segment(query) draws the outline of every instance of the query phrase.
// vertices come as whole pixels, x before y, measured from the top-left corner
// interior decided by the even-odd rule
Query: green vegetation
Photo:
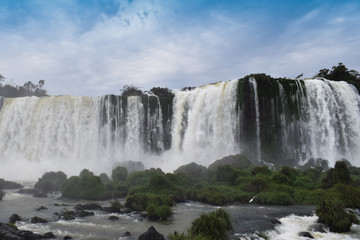
[[[230,156],[219,161],[210,170],[195,164],[184,165],[173,173],[165,173],[160,169],[150,169],[127,174],[126,168],[120,167],[114,168],[111,181],[106,174],[102,174],[98,177],[85,168],[78,176],[73,176],[66,180],[61,190],[64,197],[98,200],[120,197],[127,197],[124,206],[117,200],[111,202],[111,212],[120,212],[123,207],[136,211],[143,211],[150,220],[166,220],[173,215],[171,207],[177,202],[191,200],[218,206],[229,204],[236,202],[247,203],[252,199],[253,203],[272,205],[282,205],[303,204],[320,205],[318,212],[321,216],[319,220],[327,224],[333,224],[332,229],[347,229],[335,225],[330,221],[331,217],[324,215],[325,209],[330,208],[342,216],[349,216],[339,210],[343,208],[360,208],[360,168],[350,166],[347,161],[338,161],[333,168],[326,170],[320,167],[309,168],[302,170],[284,166],[277,170],[271,170],[265,166],[255,166],[248,164],[246,158]],[[187,234],[173,235],[173,239],[186,239]],[[193,235],[194,239],[208,238],[201,235]],[[344,227],[349,224],[349,220],[345,220]],[[349,217],[351,224],[356,220]],[[233,159],[241,159],[241,164]],[[330,203],[324,203],[323,199],[327,199]],[[186,172],[190,166],[193,171]],[[195,174],[201,174],[200,178]],[[203,216],[203,221],[207,220]]]
[[[175,233],[169,236],[169,240],[194,240],[192,239],[201,240],[224,240],[228,239],[227,231],[232,230],[232,226],[229,214],[221,208],[217,210],[206,214],[204,213],[198,218],[193,221],[189,230],[188,233],[184,233],[180,234]]]
[[[331,232],[345,232],[349,231],[351,226],[354,223],[359,225],[359,221],[356,216],[352,213],[350,213],[346,212],[344,207],[341,202],[334,201],[330,200],[322,200],[316,210],[316,213],[319,218],[319,222],[323,223],[329,226]]]
[[[127,169],[124,167],[119,166],[112,170],[112,178],[114,182],[118,182],[125,181],[127,177],[128,173]]]
[[[324,77],[324,78],[336,81],[345,81],[351,84],[353,84],[358,90],[360,94],[360,74],[358,71],[354,70],[348,70],[344,64],[339,62],[337,66],[333,66],[331,70],[329,69],[321,69],[317,75],[315,76],[318,77]]]
[[[26,82],[23,86],[14,85],[9,83],[5,83],[5,79],[7,79],[2,75],[0,73],[0,96],[11,98],[15,97],[36,96],[40,97],[45,96],[47,96],[47,93],[45,89],[43,89],[45,82],[45,80],[41,80],[36,84],[30,81]]]
[[[38,181],[35,185],[34,188],[35,189],[42,193],[46,194],[50,192],[59,191],[60,191],[62,185],[63,185],[67,178],[66,174],[60,171],[56,172],[48,172],[43,175]]]
[[[107,199],[111,196],[110,192],[101,181],[99,177],[94,175],[93,173],[86,169],[81,172],[79,177],[73,176],[66,180],[61,189],[62,196],[72,198],[79,199],[98,200],[102,200]]]

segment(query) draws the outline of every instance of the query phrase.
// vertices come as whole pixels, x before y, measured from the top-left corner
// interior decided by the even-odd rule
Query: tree
[[[340,62],[337,66],[333,66],[331,70],[327,69],[321,69],[317,75],[315,76],[318,77],[323,77],[329,79],[329,80],[342,81],[360,80],[360,75],[358,71],[354,70],[348,70],[344,64]]]
[[[142,91],[137,87],[133,85],[125,85],[120,91],[122,96],[126,97],[131,96],[138,96],[142,95]]]
[[[3,81],[4,83],[5,78],[1,73],[0,75],[0,87],[4,86],[3,85]]]

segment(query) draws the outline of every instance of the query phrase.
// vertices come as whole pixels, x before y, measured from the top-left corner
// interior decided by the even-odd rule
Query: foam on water
[[[306,231],[310,232],[314,239],[339,240],[339,239],[346,240],[356,240],[360,239],[360,225],[352,225],[351,232],[347,233],[338,233],[326,232],[328,233],[312,232],[311,229],[311,225],[316,224],[318,218],[316,215],[312,216],[302,216],[304,217],[294,215],[290,215],[290,216],[282,218],[280,220],[282,224],[276,226],[274,230],[266,232],[266,234],[269,238],[269,240],[290,240],[288,239],[297,240],[302,240],[305,238],[297,235],[300,233]]]

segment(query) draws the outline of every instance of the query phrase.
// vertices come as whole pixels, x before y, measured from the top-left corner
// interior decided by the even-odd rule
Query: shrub
[[[191,179],[191,181],[195,183],[199,183],[205,180],[206,173],[207,171],[206,167],[199,165],[193,162],[194,163],[192,163],[185,165],[182,166],[175,170],[174,173],[176,175],[184,176],[190,179]]]
[[[296,169],[286,166],[283,166],[280,170],[279,172],[283,174],[293,181],[297,178],[296,177],[298,174]]]
[[[110,211],[114,213],[120,213],[122,208],[124,207],[119,200],[114,200],[109,204],[111,204],[110,207]]]
[[[264,175],[269,176],[273,173],[272,172],[267,166],[255,166],[252,170],[252,172],[251,170],[252,175],[256,176],[254,175],[260,174]]]
[[[350,172],[345,162],[343,161],[337,161],[334,168],[332,168],[327,172],[326,177],[322,179],[323,186],[326,188],[329,188],[333,186],[338,183],[349,184],[352,182],[350,175]]]
[[[258,193],[265,190],[269,188],[269,184],[268,186],[269,181],[269,177],[267,177],[263,175],[258,175],[254,177],[247,186],[246,189],[246,191],[251,192]]]
[[[149,204],[146,210],[148,214],[148,216],[150,220],[166,220],[170,217],[173,216],[173,212],[170,207],[171,206],[165,205],[156,206],[155,204]]]
[[[272,192],[262,192],[256,195],[255,199],[253,200],[257,203],[261,204],[280,205],[291,205],[292,203],[292,199],[291,197],[288,193],[284,192],[280,192],[274,191]]]
[[[79,176],[81,177],[87,175],[94,176],[94,173],[87,169],[83,169],[80,173]]]
[[[319,218],[318,221],[325,224],[329,226],[330,231],[335,232],[347,232],[349,231],[352,224],[353,223],[354,223],[358,224],[358,220],[356,216],[352,214],[346,212],[343,206],[340,202],[336,201],[323,200],[316,209],[316,213]]]
[[[360,191],[359,187],[355,187],[355,186],[338,183],[331,190],[337,200],[341,201],[345,208],[359,208],[360,206]]]
[[[100,179],[103,184],[105,184],[109,182],[111,182],[111,181],[107,175],[106,173],[101,173],[99,176]]]
[[[80,174],[80,177],[73,176],[66,180],[61,189],[62,195],[65,197],[80,199],[95,200],[103,200],[109,198],[112,194],[110,192],[101,181],[99,177],[88,173],[87,171],[82,171],[83,174]]]
[[[128,175],[128,172],[126,168],[124,167],[119,166],[117,167],[116,168],[112,170],[112,178],[114,182],[125,181]]]
[[[126,198],[125,207],[132,209],[136,211],[145,211],[149,205],[153,204],[156,206],[166,205],[169,206],[173,206],[174,202],[171,198],[165,195],[159,195],[148,193],[136,193],[131,195]]]
[[[199,218],[194,220],[191,225],[189,232],[190,235],[195,237],[200,236],[205,239],[212,240],[224,240],[228,239],[227,231],[231,231],[232,227],[229,214],[221,208],[217,210],[208,214],[202,214]]]
[[[291,185],[293,184],[293,180],[291,179],[283,173],[279,171],[272,174],[274,175],[271,176],[271,180],[275,183],[280,184],[286,184]]]
[[[216,183],[228,184],[229,185],[234,185],[236,181],[237,177],[237,172],[232,166],[228,165],[219,165],[216,169],[214,173],[214,179]]]

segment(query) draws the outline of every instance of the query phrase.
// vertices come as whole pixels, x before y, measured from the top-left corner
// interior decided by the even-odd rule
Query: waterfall
[[[309,118],[306,127],[309,140],[308,145],[309,155],[314,158],[323,158],[328,160],[332,166],[336,161],[344,158],[348,160],[353,164],[357,164],[356,159],[359,160],[360,146],[360,97],[355,88],[345,82],[338,82],[314,79],[305,81],[306,97],[307,103],[305,111]]]
[[[81,169],[86,168],[94,169],[98,172],[109,171],[114,163],[120,161],[133,160],[138,161],[143,159],[147,151],[146,146],[151,145],[150,137],[155,127],[162,124],[161,110],[157,104],[156,117],[149,113],[149,123],[145,124],[144,105],[140,96],[130,96],[123,101],[119,96],[87,97],[56,96],[40,98],[35,97],[15,98],[6,98],[0,113],[0,158],[3,166],[0,171],[0,175],[5,176],[12,167],[12,162],[25,166],[37,173],[25,173],[37,177],[46,170],[62,170],[76,175]],[[160,147],[162,137],[154,137]],[[163,134],[160,126],[159,134]],[[21,166],[22,171],[27,169]]]
[[[260,163],[261,159],[261,148],[260,129],[260,120],[259,103],[257,87],[257,83],[256,81],[252,76],[249,80],[250,85],[251,84],[254,96],[254,101],[256,117],[256,144],[257,150],[256,148],[257,155],[257,159]]]
[[[180,91],[176,92],[174,102],[174,112],[172,130],[172,137],[173,149],[177,154],[181,154],[188,162],[195,161],[200,164],[208,165],[213,161],[224,156],[240,152],[237,141],[237,131],[238,116],[236,110],[236,99],[238,80],[226,82],[221,82],[200,87],[190,91]]]
[[[62,170],[69,174],[77,174],[84,168],[88,168],[97,173],[109,172],[115,163],[122,161],[142,161],[146,167],[159,167],[170,172],[181,165],[192,162],[207,166],[216,160],[228,155],[243,153],[255,161],[286,164],[306,163],[310,158],[320,158],[328,160],[331,167],[336,161],[345,158],[353,165],[360,166],[360,97],[355,87],[345,82],[337,82],[324,79],[291,80],[285,79],[270,79],[263,76],[259,78],[255,77],[211,84],[184,91],[177,90],[169,95],[159,96],[150,93],[139,96],[126,96],[79,97],[65,96],[10,98],[0,98],[0,177],[19,176],[25,179],[35,179],[46,171]]]

